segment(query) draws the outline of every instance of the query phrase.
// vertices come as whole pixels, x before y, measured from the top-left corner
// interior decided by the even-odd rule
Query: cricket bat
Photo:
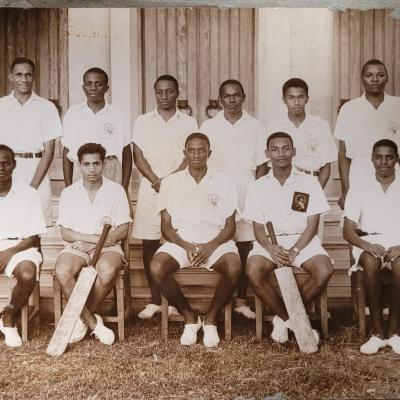
[[[302,300],[293,272],[291,267],[280,267],[275,269],[275,274],[288,314],[300,351],[304,353],[313,353],[318,351],[318,347],[313,334],[311,325]],[[266,226],[272,244],[278,245],[274,230],[271,222],[267,222]]]
[[[111,228],[111,225],[105,224],[95,250],[91,263],[88,267],[84,267],[81,271],[68,301],[47,348],[46,353],[52,356],[60,356],[65,352],[71,335],[76,324],[81,314],[96,278],[97,274],[95,267],[108,234]]]

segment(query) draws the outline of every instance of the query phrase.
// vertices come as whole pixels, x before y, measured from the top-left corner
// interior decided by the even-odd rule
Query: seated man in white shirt
[[[76,276],[82,268],[88,265],[98,242],[104,224],[111,224],[112,228],[108,236],[96,266],[98,275],[81,316],[77,323],[70,339],[70,343],[83,339],[89,327],[97,338],[104,344],[111,345],[115,338],[113,331],[105,327],[101,317],[93,313],[112,288],[115,276],[122,265],[124,254],[119,242],[127,236],[129,225],[131,221],[129,205],[126,194],[122,186],[102,176],[106,151],[100,144],[88,143],[78,149],[78,155],[83,179],[76,182],[63,190],[60,199],[58,224],[66,247],[59,255],[56,262],[55,271],[65,297],[69,298],[76,281]]]
[[[288,339],[288,330],[291,326],[287,311],[281,297],[268,279],[268,274],[278,267],[289,265],[303,269],[310,274],[309,279],[299,288],[304,303],[308,304],[318,296],[326,285],[333,271],[332,263],[327,253],[322,247],[317,233],[320,215],[328,211],[329,206],[320,184],[311,176],[303,173],[292,167],[292,159],[296,153],[291,136],[282,132],[276,132],[268,137],[266,154],[271,160],[272,168],[268,174],[254,182],[249,190],[243,217],[253,222],[253,226],[256,239],[253,249],[250,253],[246,266],[249,279],[257,296],[276,314],[273,319],[273,330],[271,336],[274,341],[284,344]],[[277,237],[278,245],[273,245],[267,235],[265,226],[268,221],[272,222]],[[319,339],[318,332],[313,330],[318,343]]]
[[[182,345],[194,345],[197,340],[197,333],[202,326],[204,334],[203,342],[206,347],[216,347],[220,343],[216,325],[218,312],[228,303],[237,286],[241,271],[241,267],[237,249],[232,239],[235,232],[235,213],[237,209],[237,199],[234,187],[223,173],[207,171],[207,160],[211,154],[209,138],[201,133],[193,133],[186,138],[184,154],[188,162],[188,168],[164,178],[161,187],[158,202],[158,210],[161,214],[161,230],[167,242],[158,249],[151,263],[150,272],[156,286],[169,302],[175,306],[185,319],[185,327],[180,341]],[[203,322],[195,313],[182,293],[173,275],[179,268],[202,267],[219,272],[222,276],[215,290],[214,297]]]
[[[37,248],[39,241],[38,235],[47,232],[39,195],[36,190],[27,185],[14,183],[12,177],[16,164],[14,153],[12,149],[4,145],[0,145],[0,272],[10,277],[16,276],[17,283],[12,292],[9,303],[1,313],[0,330],[5,336],[5,344],[10,347],[18,347],[23,344],[15,325],[16,314],[32,293],[42,258]]]
[[[397,144],[388,139],[383,139],[373,144],[372,157],[372,162],[375,169],[375,176],[362,183],[352,185],[347,195],[345,203],[344,237],[353,247],[353,255],[355,263],[350,272],[360,268],[364,270],[365,289],[371,317],[372,329],[372,335],[368,341],[361,346],[360,351],[365,354],[373,354],[388,344],[398,354],[400,354],[399,319],[400,311],[400,179],[395,170],[395,166],[399,159]],[[387,333],[384,328],[382,316],[382,289],[379,278],[380,271],[384,266],[392,269],[393,281],[388,294],[390,315]],[[360,233],[357,228],[361,229]]]

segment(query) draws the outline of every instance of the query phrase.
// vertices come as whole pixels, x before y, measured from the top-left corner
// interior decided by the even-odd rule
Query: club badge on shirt
[[[309,200],[310,195],[307,193],[299,192],[295,191],[293,195],[292,206],[292,210],[305,213],[307,211]]]
[[[116,136],[116,131],[113,125],[114,124],[109,123],[105,123],[103,127],[103,134],[105,138],[110,139],[114,139]]]
[[[395,121],[391,121],[389,124],[389,130],[392,134],[393,135],[397,134],[399,131],[399,123],[398,123]]]
[[[99,225],[100,229],[101,227],[102,229],[105,224],[109,224],[109,225],[113,226],[114,224],[113,218],[110,216],[104,216],[100,218]]]
[[[318,149],[318,143],[315,139],[311,139],[306,142],[306,147],[307,153],[312,154],[316,153]]]
[[[215,209],[218,207],[220,199],[218,195],[213,193],[212,193],[208,195],[207,200],[207,208]]]

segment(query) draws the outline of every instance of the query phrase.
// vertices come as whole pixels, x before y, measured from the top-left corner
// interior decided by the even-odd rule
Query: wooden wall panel
[[[141,9],[142,36],[142,51],[144,55],[142,63],[143,79],[142,102],[143,111],[148,111],[155,107],[155,102],[153,88],[154,81],[159,74],[166,73],[173,75],[178,79],[180,86],[180,99],[188,99],[193,111],[193,115],[200,123],[206,118],[205,109],[210,99],[217,99],[219,85],[222,81],[230,78],[239,79],[244,85],[247,96],[244,108],[254,114],[255,107],[255,9],[240,9],[220,10],[216,8],[170,8],[166,9]]]
[[[391,10],[374,10],[364,11],[348,10],[343,12],[336,12],[334,18],[334,60],[335,86],[334,90],[335,108],[340,105],[340,100],[358,97],[363,91],[360,79],[362,65],[371,58],[376,58],[382,60],[388,68],[389,80],[386,89],[387,93],[400,96],[400,20],[396,20],[391,17]]]

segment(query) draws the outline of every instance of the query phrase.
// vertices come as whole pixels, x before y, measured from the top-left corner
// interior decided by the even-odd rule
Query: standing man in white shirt
[[[395,172],[395,165],[399,162],[398,146],[391,140],[383,139],[374,144],[372,152],[372,161],[375,171],[375,175],[366,180],[362,184],[350,187],[345,203],[344,238],[353,245],[352,249],[355,262],[350,272],[360,268],[364,270],[365,289],[371,316],[372,334],[368,341],[361,346],[360,351],[365,354],[375,354],[379,349],[389,345],[395,353],[400,354],[399,322],[400,312],[400,178]],[[392,271],[392,283],[389,289],[388,297],[390,313],[387,334],[385,332],[382,315],[382,299],[383,295],[379,277],[382,267],[389,267]],[[357,235],[357,228],[361,228],[362,236]]]
[[[297,78],[292,78],[285,82],[282,88],[282,99],[287,108],[287,112],[286,116],[275,121],[270,124],[267,129],[268,135],[277,132],[286,132],[292,137],[296,151],[296,155],[293,159],[293,165],[299,170],[317,178],[323,189],[326,185],[330,175],[331,167],[331,163],[337,161],[337,148],[332,135],[328,122],[316,116],[306,113],[305,107],[309,99],[309,89],[307,84],[304,80]]]
[[[293,146],[293,141],[289,133],[277,132],[268,137],[266,154],[271,159],[272,167],[269,173],[252,184],[249,190],[243,217],[253,222],[253,226],[256,240],[247,262],[247,271],[250,281],[257,296],[274,312],[272,338],[276,342],[283,343],[288,340],[288,329],[291,329],[291,323],[283,301],[276,289],[268,280],[268,273],[272,272],[275,268],[288,265],[304,269],[310,274],[309,279],[299,288],[304,303],[308,304],[319,295],[327,284],[333,271],[333,265],[327,253],[323,248],[317,235],[319,220],[321,214],[329,211],[329,206],[321,186],[312,176],[304,174],[292,166],[292,160],[296,152]],[[276,234],[278,245],[272,244],[266,232],[266,225],[268,221],[272,222]],[[314,334],[318,342],[320,337],[314,329]]]
[[[180,340],[182,345],[196,345],[198,331],[203,327],[203,342],[206,347],[217,347],[220,341],[217,330],[217,314],[229,301],[237,286],[241,269],[237,249],[232,239],[235,229],[235,215],[237,208],[237,200],[234,186],[224,174],[208,170],[207,161],[211,153],[209,139],[203,133],[192,133],[186,140],[184,153],[188,164],[187,169],[171,175],[163,180],[158,201],[158,210],[161,214],[161,230],[167,242],[159,248],[151,264],[151,275],[160,292],[174,305],[185,318],[185,328]],[[216,287],[213,299],[203,322],[193,311],[173,277],[173,273],[183,267],[201,267],[221,273],[221,277]]]
[[[343,209],[346,196],[350,186],[354,183],[374,175],[374,170],[371,161],[371,151],[374,143],[381,139],[389,139],[400,145],[400,97],[391,96],[385,93],[385,87],[388,81],[388,76],[386,67],[381,60],[372,59],[365,63],[361,72],[361,79],[365,92],[362,96],[347,102],[341,107],[335,129],[334,137],[339,140],[339,167],[342,189],[342,195],[338,203]]]
[[[70,343],[82,340],[89,327],[96,337],[104,344],[111,345],[114,341],[115,337],[112,330],[104,326],[102,318],[95,312],[98,306],[105,298],[112,288],[115,276],[122,265],[124,255],[120,242],[127,236],[129,225],[131,221],[129,203],[125,192],[122,186],[104,177],[103,172],[106,150],[100,144],[88,143],[79,148],[77,154],[82,173],[82,179],[69,186],[62,191],[60,199],[58,224],[60,227],[65,246],[58,256],[55,267],[55,272],[64,296],[68,299],[74,287],[77,275],[83,267],[88,265],[98,242],[104,224],[110,224],[112,228],[105,243],[96,266],[98,274],[81,316],[76,325],[70,339]]]
[[[38,250],[39,239],[38,235],[45,233],[46,229],[39,196],[36,190],[25,184],[15,182],[12,175],[16,167],[16,163],[13,150],[7,146],[0,144],[0,272],[10,277],[16,276],[17,283],[12,292],[9,303],[1,313],[0,330],[5,336],[5,344],[10,347],[18,347],[22,345],[22,340],[18,333],[15,323],[16,316],[22,305],[27,301],[33,290],[35,282],[38,277],[38,270],[42,257]]]
[[[63,168],[65,185],[69,186],[74,181],[81,179],[81,171],[77,155],[78,148],[85,143],[100,143],[106,150],[106,155],[103,172],[104,176],[122,185],[127,193],[132,169],[131,137],[123,121],[122,113],[119,108],[108,103],[105,99],[105,95],[109,89],[107,72],[99,68],[94,67],[87,70],[84,74],[82,87],[86,97],[86,102],[69,107],[63,119],[63,132],[62,143],[64,147],[63,154]]]
[[[161,296],[152,281],[149,271],[151,261],[160,244],[161,234],[161,218],[157,211],[157,199],[162,179],[174,172],[184,169],[187,164],[182,154],[186,137],[191,133],[196,132],[198,128],[196,120],[177,109],[176,103],[179,93],[178,81],[170,75],[162,75],[155,81],[154,88],[157,105],[156,109],[140,116],[136,119],[133,132],[133,154],[135,165],[142,175],[132,231],[132,236],[142,240],[143,246],[143,262],[151,293],[151,302],[138,314],[139,318],[150,318],[156,313],[161,311]],[[170,307],[169,312],[175,313],[174,307]]]
[[[38,190],[47,226],[52,225],[52,215],[50,181],[47,173],[54,156],[55,139],[61,136],[62,132],[61,123],[57,109],[53,103],[37,95],[32,89],[35,78],[35,65],[30,59],[19,57],[14,60],[11,66],[9,77],[14,90],[8,95],[0,99],[0,142],[10,147],[14,150],[17,163],[13,178],[15,182],[19,182],[27,184]]]
[[[244,209],[248,184],[267,172],[266,158],[264,150],[267,136],[264,128],[261,122],[242,109],[246,97],[242,84],[236,80],[230,79],[221,83],[219,91],[219,100],[223,108],[214,118],[204,121],[200,130],[210,138],[212,152],[208,165],[211,170],[225,173],[235,183],[240,211]],[[255,319],[255,314],[247,304],[246,298],[247,284],[247,277],[245,271],[246,261],[254,239],[252,226],[248,221],[240,220],[237,224],[234,239],[238,248],[242,266],[242,275],[238,289],[235,311],[250,319]]]

